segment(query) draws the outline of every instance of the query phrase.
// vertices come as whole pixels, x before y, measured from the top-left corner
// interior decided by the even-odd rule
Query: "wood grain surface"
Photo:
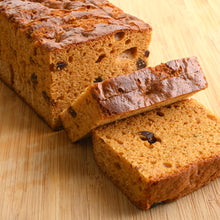
[[[93,159],[91,139],[84,140],[76,144],[71,144],[64,132],[52,132],[48,126],[11,90],[0,81],[0,219],[32,219],[75,219],[93,219],[163,219],[220,219],[220,179],[197,191],[173,203],[158,206],[148,211],[142,211],[133,206],[121,192],[100,172]],[[150,66],[172,59],[195,55],[198,57],[209,82],[209,88],[195,97],[216,113],[220,115],[220,20],[220,0],[112,0],[112,2],[128,12],[139,17],[152,25],[153,29],[153,37],[151,47]]]

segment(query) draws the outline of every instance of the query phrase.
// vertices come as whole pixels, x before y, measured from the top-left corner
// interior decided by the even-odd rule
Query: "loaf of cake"
[[[2,0],[0,3],[0,27],[1,31],[0,40],[0,78],[30,105],[53,129],[57,129],[61,124],[59,117],[59,113],[65,109],[84,91],[86,87],[94,83],[116,76],[135,71],[142,68],[146,67],[149,54],[148,46],[151,39],[152,28],[147,24],[133,16],[127,14],[118,8],[114,6],[106,0],[34,0]]]
[[[107,175],[136,206],[142,209],[149,209],[153,204],[163,202],[170,202],[188,194],[200,188],[220,176],[220,118],[214,115],[195,100],[185,100],[180,102],[126,119],[98,128],[93,131],[93,148],[96,161],[101,170]]]
[[[85,92],[67,109],[61,114],[61,119],[65,129],[71,141],[74,142],[89,134],[94,128],[104,124],[146,111],[181,100],[207,87],[207,82],[196,57],[187,58],[176,60],[161,64],[152,68],[146,68],[127,75],[117,77],[93,85],[87,88]]]

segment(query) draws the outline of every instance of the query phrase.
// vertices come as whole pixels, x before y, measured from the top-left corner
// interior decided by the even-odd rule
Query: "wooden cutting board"
[[[32,219],[77,219],[162,219],[220,219],[220,179],[201,189],[173,203],[158,206],[148,211],[141,211],[131,204],[127,199],[98,169],[93,158],[91,140],[89,139],[76,144],[71,144],[64,132],[52,132],[44,122],[12,91],[0,81],[0,219]],[[188,56],[197,55],[209,82],[209,88],[195,97],[220,116],[220,0],[113,0],[111,1],[126,11],[139,17],[152,25],[154,31],[152,40],[150,65],[154,65],[168,60]]]

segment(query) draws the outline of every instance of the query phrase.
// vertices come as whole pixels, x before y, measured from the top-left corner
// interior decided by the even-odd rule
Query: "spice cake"
[[[132,72],[138,69],[144,68],[147,64],[149,53],[148,48],[151,38],[152,28],[147,24],[133,16],[125,13],[121,10],[110,3],[106,0],[65,0],[61,1],[55,0],[2,0],[0,3],[0,27],[1,31],[0,42],[0,77],[8,86],[12,88],[54,129],[57,129],[61,124],[58,114],[66,108],[84,91],[86,87],[94,83],[116,76]]]

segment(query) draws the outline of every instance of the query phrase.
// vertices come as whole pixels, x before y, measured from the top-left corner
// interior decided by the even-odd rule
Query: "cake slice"
[[[100,168],[121,190],[136,206],[142,209],[149,209],[153,204],[161,202],[169,202],[186,195],[200,188],[220,176],[220,119],[205,108],[195,100],[185,100],[180,102],[158,109],[145,113],[98,128],[93,131],[93,147],[95,159]]]
[[[67,0],[63,1],[55,0],[4,0],[0,2],[0,78],[27,102],[54,130],[61,126],[61,122],[59,118],[59,113],[65,109],[90,85],[96,82],[127,73],[146,67],[148,60],[149,53],[148,48],[151,38],[152,27],[141,20],[124,12],[110,3],[106,0]]]
[[[196,57],[192,57],[190,58],[180,59],[161,64],[153,68],[146,68],[130,74],[113,78],[97,84],[95,84],[87,88],[85,92],[67,109],[61,114],[62,122],[67,133],[72,142],[74,142],[89,134],[94,128],[107,123],[159,107],[181,100],[207,87],[207,82]]]

